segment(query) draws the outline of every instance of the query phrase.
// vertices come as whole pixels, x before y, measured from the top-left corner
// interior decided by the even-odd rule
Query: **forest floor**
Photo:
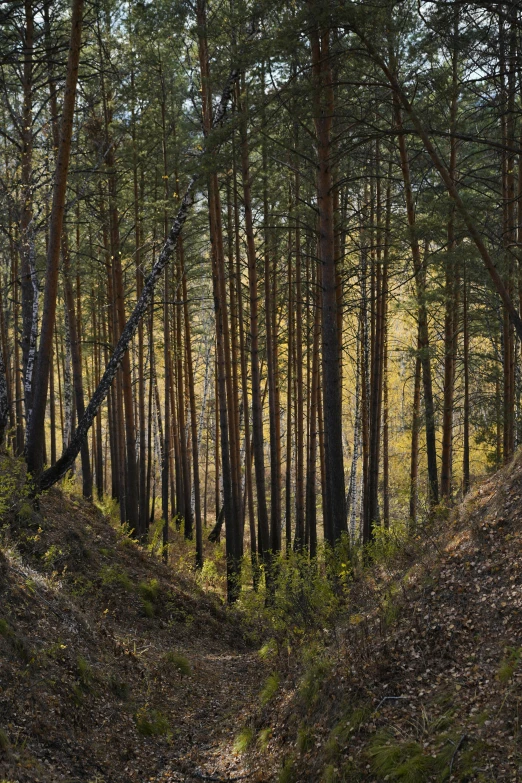
[[[202,780],[243,774],[241,757],[232,750],[238,724],[258,688],[262,664],[244,637],[241,623],[216,597],[203,591],[188,572],[181,576],[141,548],[104,518],[100,511],[80,498],[52,491],[42,501],[38,514],[26,503],[18,508],[17,520],[3,530],[3,543],[0,552],[0,780],[23,783],[112,783],[158,781]]]
[[[54,490],[43,498],[38,513],[24,500],[5,516],[0,549],[0,781],[12,783],[166,783],[245,780],[254,783],[308,783],[468,781],[491,783],[522,780],[522,749],[519,714],[522,697],[522,458],[520,454],[513,464],[481,483],[449,517],[443,510],[416,538],[381,541],[373,567],[356,566],[330,626],[301,627],[290,606],[287,628],[273,626],[262,640],[254,617],[226,607],[215,593],[206,589],[180,560],[189,556],[179,533],[175,570],[138,545],[90,503]]]

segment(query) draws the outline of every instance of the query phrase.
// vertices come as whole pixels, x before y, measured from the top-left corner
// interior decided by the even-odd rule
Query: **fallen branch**
[[[467,738],[467,734],[463,734],[465,735],[462,735],[452,755],[449,767],[449,775],[451,778],[454,761],[458,752]]]
[[[251,776],[247,774],[247,775],[238,776],[230,778],[222,778],[217,776],[207,775],[196,771],[188,774],[191,776],[202,780],[211,781],[214,783],[229,783],[235,781],[243,780]]]

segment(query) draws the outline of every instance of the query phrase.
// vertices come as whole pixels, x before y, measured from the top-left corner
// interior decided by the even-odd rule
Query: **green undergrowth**
[[[313,778],[322,783],[352,783],[369,780],[414,783],[479,780],[491,783],[480,771],[487,761],[483,744],[465,731],[451,705],[434,705],[427,701],[416,706],[418,714],[402,713],[396,725],[397,711],[376,710],[373,699],[361,691],[351,688],[349,700],[338,678],[350,680],[350,665],[344,656],[343,635],[351,625],[355,637],[365,636],[368,620],[365,605],[353,601],[363,593],[374,614],[373,625],[385,633],[403,621],[407,586],[415,572],[421,591],[434,587],[433,576],[423,576],[423,564],[431,562],[430,537],[396,524],[390,530],[376,529],[373,543],[365,549],[350,547],[345,539],[334,551],[323,546],[316,561],[310,562],[306,555],[293,552],[272,560],[270,579],[263,578],[257,591],[244,589],[237,605],[248,623],[267,673],[259,691],[257,732],[245,728],[236,739],[236,751],[243,753],[283,753],[276,778],[281,783]],[[496,673],[499,684],[507,686],[515,682],[522,658],[522,648],[508,647]],[[287,738],[280,736],[282,724],[293,736],[290,755]],[[245,569],[243,580],[251,578],[251,570]],[[434,523],[445,518],[441,511]],[[430,535],[435,528],[425,528]]]

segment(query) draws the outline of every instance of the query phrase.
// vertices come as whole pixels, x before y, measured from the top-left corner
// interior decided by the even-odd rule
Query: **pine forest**
[[[288,0],[0,0],[0,780],[4,783],[92,783],[228,781],[331,783],[350,781],[516,781],[522,773],[519,709],[522,698],[522,458],[522,6],[515,0]]]

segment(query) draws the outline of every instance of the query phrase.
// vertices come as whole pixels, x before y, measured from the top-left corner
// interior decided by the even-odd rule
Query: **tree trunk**
[[[317,198],[319,218],[319,239],[322,270],[322,352],[324,397],[323,401],[327,506],[325,520],[325,537],[329,544],[335,544],[346,529],[344,465],[342,439],[342,404],[340,380],[340,336],[338,332],[338,312],[336,268],[334,246],[334,219],[332,190],[331,147],[330,132],[334,107],[330,53],[330,29],[318,29],[314,21],[311,38],[312,65],[315,83],[317,112],[314,119],[316,132],[318,157],[317,188]]]
[[[81,40],[83,0],[73,0],[72,5],[70,43],[58,150],[54,183],[46,272],[43,313],[40,336],[40,345],[37,359],[32,412],[29,419],[26,446],[26,457],[29,472],[36,478],[40,476],[43,466],[44,426],[51,352],[56,310],[60,248],[64,213],[73,124]]]

